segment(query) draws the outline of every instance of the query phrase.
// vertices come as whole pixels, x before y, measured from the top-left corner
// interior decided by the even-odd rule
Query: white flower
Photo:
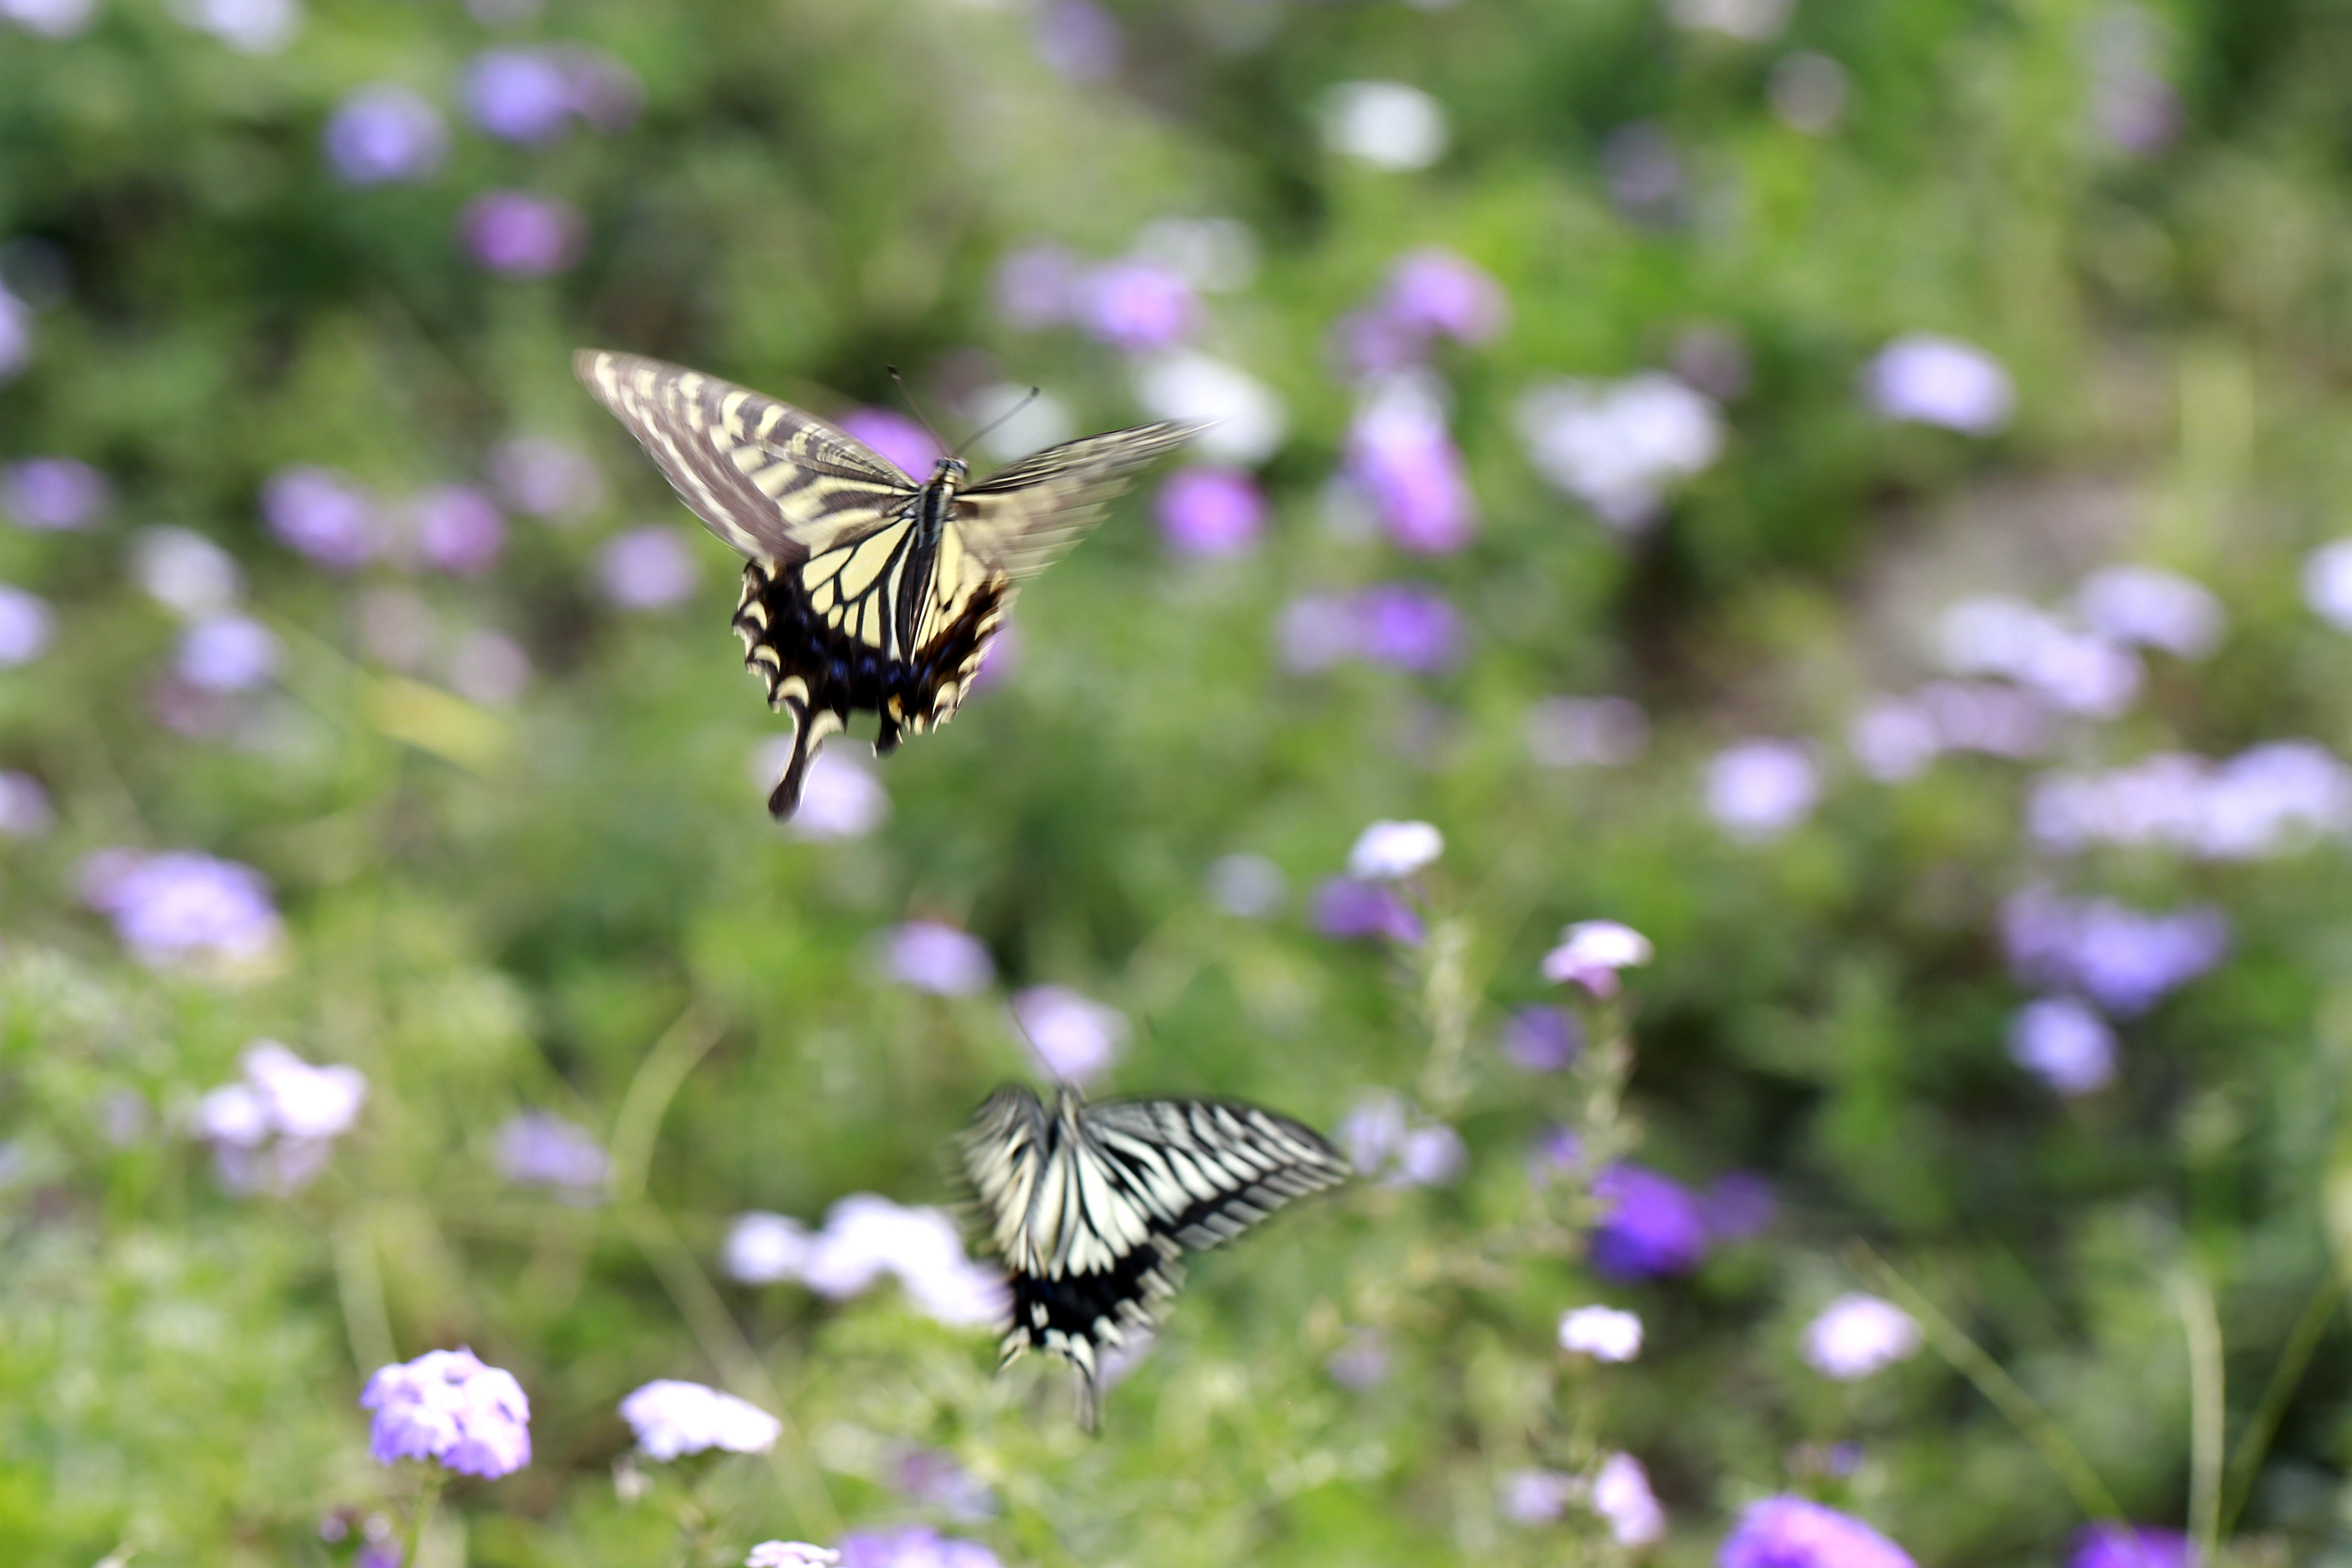
[[[1145,360],[1136,374],[1136,394],[1139,404],[1158,419],[1210,423],[1194,439],[1191,448],[1210,463],[1251,466],[1265,460],[1280,447],[1287,428],[1287,412],[1279,395],[1268,384],[1231,363],[1190,350],[1175,350]]]
[[[1442,155],[1449,140],[1444,111],[1435,100],[1416,88],[1392,81],[1357,81],[1334,85],[1324,99],[1322,120],[1325,143],[1332,150],[1384,169],[1403,171],[1427,167]]]
[[[663,1462],[715,1447],[743,1453],[761,1453],[772,1447],[781,1433],[781,1422],[746,1401],[696,1383],[664,1379],[647,1383],[625,1398],[618,1408],[647,1457]]]
[[[1443,851],[1444,840],[1439,829],[1427,822],[1379,820],[1367,826],[1355,841],[1348,858],[1348,875],[1364,880],[1395,880],[1409,877],[1434,861]]]
[[[2339,630],[2352,631],[2352,539],[2342,539],[2321,547],[2305,558],[2302,579],[2305,600],[2308,606]]]
[[[765,1285],[800,1278],[814,1249],[814,1241],[801,1223],[782,1215],[761,1211],[750,1211],[737,1215],[730,1225],[721,1248],[722,1268],[731,1279],[747,1285]]]
[[[745,1560],[745,1568],[831,1568],[841,1562],[841,1552],[803,1542],[771,1540],[753,1546]]]
[[[2009,374],[1997,360],[1969,343],[1932,334],[1917,333],[1894,340],[1872,363],[1864,375],[1864,395],[1885,418],[1934,425],[1971,435],[1991,435],[2006,426],[2013,410],[2014,392]]]
[[[1639,932],[1615,921],[1600,920],[1577,922],[1563,929],[1559,943],[1542,960],[1542,975],[1555,984],[1577,984],[1601,999],[1613,995],[1619,986],[1618,971],[1649,963],[1655,953],[1652,942]]]
[[[1591,1509],[1607,1522],[1616,1544],[1628,1547],[1653,1544],[1664,1535],[1665,1517],[1650,1486],[1646,1471],[1637,1458],[1619,1451],[1605,1458],[1594,1477],[1589,1499]]]
[[[173,526],[146,529],[135,537],[132,547],[132,572],[143,590],[154,600],[184,617],[195,618],[225,611],[235,603],[241,590],[241,574],[233,558],[212,541],[192,531]]]
[[[1941,740],[1932,721],[1912,704],[1891,699],[1875,702],[1853,721],[1848,731],[1848,745],[1864,772],[1880,782],[1895,784],[1919,774],[1941,751]]]
[[[2226,619],[2219,600],[2205,586],[2184,575],[2141,564],[2118,564],[2093,573],[2078,588],[2075,597],[2076,611],[2093,630],[2114,640],[2163,648],[2183,658],[2195,659],[2208,656],[2221,641]]]
[[[1669,374],[1650,372],[1615,382],[1560,379],[1530,389],[1517,403],[1517,424],[1534,464],[1552,484],[1590,506],[1604,523],[1622,532],[1637,530],[1654,519],[1671,483],[1710,467],[1721,450],[1723,436],[1720,416],[1713,401]]]
[[[788,826],[794,837],[817,840],[846,840],[866,836],[889,815],[890,804],[886,791],[867,767],[835,750],[826,750],[808,763],[801,802]],[[777,764],[761,770],[761,789],[764,795],[788,765],[793,742],[788,737],[761,749],[761,761]]]
[[[908,1208],[875,1194],[852,1194],[835,1205],[800,1275],[803,1282],[816,1292],[837,1300],[857,1294],[893,1272],[921,1310],[950,1326],[972,1326],[1001,1321],[1009,1305],[1002,1278],[994,1271],[966,1259],[957,1226],[946,1213],[934,1208]]]
[[[1590,1355],[1597,1360],[1611,1363],[1625,1363],[1634,1358],[1642,1348],[1643,1329],[1640,1318],[1634,1313],[1595,1304],[1578,1308],[1564,1313],[1559,1324],[1559,1342],[1564,1350]]]
[[[1777,35],[1786,24],[1793,0],[1666,0],[1665,8],[1670,21],[1686,30],[1717,32],[1747,42],[1762,42]]]
[[[1914,1318],[1893,1303],[1865,1293],[1851,1293],[1835,1300],[1805,1329],[1802,1344],[1803,1359],[1824,1374],[1842,1381],[1856,1381],[1915,1353],[1921,1344],[1921,1331]]]
[[[1029,988],[1015,994],[1009,1006],[1019,1030],[1055,1078],[1073,1083],[1100,1073],[1112,1064],[1128,1037],[1129,1026],[1124,1014],[1066,988],[1050,985]]]
[[[245,1084],[230,1084],[213,1089],[198,1100],[193,1124],[198,1137],[214,1143],[239,1149],[253,1149],[263,1143],[271,1131],[269,1116],[259,1096]]]
[[[278,1042],[260,1039],[248,1047],[241,1059],[246,1079],[260,1100],[275,1129],[292,1139],[331,1139],[351,1128],[367,1094],[366,1078],[356,1068],[346,1065],[313,1067]]]

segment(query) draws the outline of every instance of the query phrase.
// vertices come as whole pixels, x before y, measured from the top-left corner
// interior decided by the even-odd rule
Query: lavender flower
[[[2011,968],[2022,981],[2080,992],[2114,1015],[2126,1017],[2143,1013],[2173,990],[2215,967],[2228,952],[2230,928],[2220,910],[2198,906],[2165,915],[2146,914],[2111,900],[2069,900],[2044,885],[2022,889],[2003,902],[2000,934]]]
[[[1401,1151],[1408,1127],[1408,1109],[1402,1097],[1383,1090],[1365,1096],[1342,1118],[1338,1141],[1360,1173],[1370,1177],[1385,1168]]]
[[[1123,32],[1115,17],[1090,0],[1049,0],[1037,16],[1034,37],[1039,57],[1059,78],[1082,86],[1108,81],[1118,73],[1124,48]]]
[[[828,750],[809,762],[800,805],[788,826],[793,837],[811,840],[840,841],[866,837],[887,818],[890,810],[889,797],[870,769],[851,758]],[[759,748],[756,784],[762,799],[787,766],[793,742],[788,736]]]
[[[1559,1472],[1542,1469],[1522,1469],[1510,1472],[1504,1477],[1501,1501],[1502,1512],[1516,1523],[1530,1525],[1556,1521],[1564,1511],[1568,1502],[1578,1494],[1578,1479]]]
[[[1904,782],[1921,773],[1943,749],[1934,721],[1912,703],[1890,699],[1874,702],[1853,720],[1847,732],[1848,747],[1864,773],[1880,783]]]
[[[47,602],[36,595],[12,585],[0,584],[0,668],[15,668],[35,660],[47,648],[53,637],[55,618]]]
[[[25,459],[0,470],[0,508],[17,526],[35,531],[77,531],[87,527],[101,515],[110,501],[110,489],[102,474],[89,465],[69,458],[47,457]]]
[[[283,926],[269,899],[267,880],[248,867],[192,852],[169,852],[150,857],[117,850],[85,879],[85,898],[92,907],[112,917],[121,939],[142,962],[159,967],[210,963],[247,968],[269,957],[283,939]]]
[[[1325,143],[1331,150],[1384,170],[1404,171],[1428,167],[1443,154],[1449,137],[1444,108],[1425,92],[1400,82],[1374,80],[1341,83],[1329,89],[1323,103],[1322,126]]]
[[[691,595],[699,574],[695,554],[679,530],[663,524],[628,530],[609,540],[597,554],[594,570],[598,587],[608,602],[625,610],[657,610],[676,605]]]
[[[1195,556],[1228,556],[1244,552],[1255,545],[1267,520],[1268,507],[1265,496],[1250,475],[1239,469],[1192,468],[1177,470],[1161,485],[1154,507],[1163,539],[1180,553]]]
[[[1564,1313],[1559,1322],[1558,1338],[1561,1349],[1614,1364],[1632,1361],[1639,1354],[1643,1340],[1643,1326],[1637,1314],[1600,1305],[1587,1305]]]
[[[563,201],[516,190],[494,190],[468,203],[460,217],[460,236],[476,260],[491,271],[517,277],[541,277],[564,270],[576,261],[584,238],[584,222],[578,211]]]
[[[1718,752],[1709,764],[1705,784],[1707,813],[1735,837],[1755,844],[1778,838],[1809,817],[1819,795],[1818,773],[1809,748],[1798,742],[1761,739],[1739,742]]]
[[[1713,401],[1669,374],[1648,373],[1615,382],[1560,379],[1539,384],[1522,396],[1517,406],[1517,428],[1538,471],[1555,486],[1590,507],[1604,524],[1622,533],[1639,531],[1655,519],[1671,487],[1710,468],[1721,451],[1724,438],[1720,416]]]
[[[1409,1130],[1401,1148],[1392,1185],[1431,1186],[1451,1184],[1467,1169],[1468,1149],[1458,1132],[1453,1127],[1437,1122]]]
[[[2058,773],[2038,780],[2027,805],[2028,828],[2039,847],[2051,852],[2073,852],[2098,844],[2167,847],[2207,859],[2247,860],[2282,854],[2315,840],[2352,833],[2352,767],[2310,742],[2279,742],[2258,746],[2221,763],[2180,753],[2159,753],[2107,772]]]
[[[32,776],[16,771],[0,771],[0,835],[20,838],[36,837],[47,831],[54,816],[47,790]]]
[[[1467,1150],[1456,1131],[1444,1123],[1412,1121],[1402,1100],[1383,1090],[1365,1097],[1342,1120],[1339,1142],[1360,1171],[1387,1187],[1443,1185],[1454,1182],[1467,1166]]]
[[[644,1384],[623,1400],[618,1410],[635,1436],[639,1448],[653,1460],[666,1461],[714,1448],[741,1453],[768,1452],[781,1434],[781,1422],[748,1402],[696,1383],[664,1379]]]
[[[2190,1540],[2179,1531],[2156,1527],[2095,1523],[2085,1527],[2077,1536],[2067,1568],[2194,1568],[2198,1558]]]
[[[1554,1006],[1529,1006],[1517,1009],[1506,1023],[1502,1037],[1503,1055],[1514,1066],[1528,1071],[1559,1071],[1571,1065],[1580,1053],[1583,1038],[1582,1026],[1572,1015]]]
[[[1640,706],[1622,697],[1605,696],[1597,698],[1559,697],[1542,700],[1529,708],[1525,722],[1528,749],[1534,761],[1546,767],[1623,766],[1638,759],[1648,747],[1649,723]]]
[[[1375,1331],[1360,1331],[1351,1335],[1347,1342],[1325,1361],[1325,1372],[1343,1388],[1359,1391],[1374,1387],[1386,1380],[1391,1371],[1391,1356],[1386,1339]]]
[[[840,1568],[1003,1568],[995,1552],[976,1541],[943,1536],[928,1525],[906,1525],[888,1530],[850,1531],[840,1539]]]
[[[1622,1547],[1636,1547],[1653,1544],[1664,1536],[1665,1516],[1651,1489],[1646,1470],[1633,1456],[1615,1451],[1603,1458],[1593,1478],[1589,1499],[1591,1509],[1609,1527],[1612,1540]]]
[[[382,529],[373,498],[344,476],[320,467],[301,466],[280,470],[263,486],[260,503],[266,525],[279,540],[320,564],[337,572],[352,572],[373,559],[382,546]]]
[[[1698,1199],[1688,1188],[1658,1173],[1627,1162],[1604,1170],[1593,1184],[1591,1192],[1602,1209],[1592,1236],[1591,1257],[1595,1268],[1610,1278],[1627,1280],[1682,1274],[1696,1268],[1705,1257],[1709,1240]]]
[[[324,1170],[335,1139],[354,1124],[368,1090],[365,1079],[356,1068],[341,1065],[313,1067],[277,1041],[260,1040],[243,1053],[241,1080],[211,1090],[198,1101],[194,1125],[197,1135],[211,1144],[223,1185],[236,1193],[268,1190],[285,1197],[299,1191]]]
[[[1199,303],[1188,281],[1173,271],[1148,261],[1124,260],[1100,267],[1078,280],[1075,310],[1079,324],[1099,340],[1119,349],[1137,353],[1171,347],[1191,334],[1198,320]]]
[[[918,920],[898,926],[887,935],[884,957],[885,969],[899,983],[940,995],[971,994],[987,988],[994,979],[993,963],[985,946],[967,932],[941,922]]]
[[[1046,985],[1025,989],[1013,994],[1009,1007],[1020,1033],[1055,1079],[1076,1083],[1108,1070],[1125,1045],[1130,1026],[1123,1014],[1062,986]]]
[[[795,1277],[811,1289],[835,1300],[858,1294],[893,1274],[921,1310],[949,1326],[972,1327],[1002,1323],[1010,1309],[1010,1300],[1001,1273],[967,1259],[956,1223],[941,1210],[906,1207],[872,1194],[854,1194],[835,1205]]]
[[[2339,630],[2352,631],[2352,539],[2344,539],[2321,547],[2306,557],[2301,577],[2305,605]]]
[[[497,1136],[496,1159],[502,1178],[515,1185],[548,1187],[572,1201],[590,1200],[601,1194],[609,1177],[612,1162],[595,1137],[572,1122],[544,1111],[531,1110],[520,1113],[502,1125]]]
[[[33,353],[33,338],[29,308],[4,286],[0,286],[0,384],[13,380],[29,362]]]
[[[1606,1000],[1617,994],[1620,970],[1648,964],[1655,955],[1654,946],[1645,936],[1615,921],[1598,920],[1577,922],[1563,929],[1559,942],[1542,960],[1542,975],[1554,984],[1577,984],[1596,998]]]
[[[524,437],[502,441],[491,453],[490,468],[496,486],[510,506],[526,514],[555,521],[568,521],[594,509],[603,500],[603,482],[593,462],[575,448],[550,439]]]
[[[276,672],[280,654],[278,639],[266,626],[247,616],[233,614],[211,616],[194,623],[184,630],[174,665],[178,678],[199,689],[221,692],[246,691],[267,682]]]
[[[1397,261],[1378,298],[1369,307],[1342,321],[1338,331],[1340,344],[1354,371],[1360,375],[1379,375],[1400,371],[1425,361],[1435,340],[1444,336],[1467,344],[1487,341],[1500,329],[1507,310],[1500,287],[1484,270],[1453,252],[1436,247],[1410,252]]]
[[[1279,449],[1287,428],[1286,408],[1268,384],[1232,363],[1188,350],[1177,350],[1153,355],[1139,365],[1135,378],[1138,404],[1158,419],[1208,423],[1192,442],[1192,448],[1204,462],[1254,466]]]
[[[529,1402],[511,1373],[486,1365],[467,1349],[431,1352],[409,1363],[386,1365],[372,1375],[359,1404],[373,1413],[370,1449],[377,1462],[390,1466],[402,1458],[431,1459],[457,1472],[492,1479],[522,1468],[530,1462]]]
[[[1377,820],[1366,827],[1357,838],[1348,857],[1348,875],[1360,880],[1398,880],[1406,879],[1433,862],[1443,851],[1444,840],[1438,829],[1427,822]]]
[[[567,130],[574,105],[571,81],[553,51],[526,48],[496,48],[477,55],[467,71],[465,95],[469,113],[479,129],[502,139],[525,143],[548,142]]]
[[[1475,511],[1464,465],[1435,397],[1415,382],[1398,377],[1383,384],[1362,405],[1349,427],[1346,463],[1347,477],[1370,499],[1383,526],[1400,547],[1416,553],[1446,553],[1465,547],[1475,531]]]
[[[835,422],[839,428],[917,479],[928,479],[937,462],[947,454],[926,426],[887,409],[868,407],[851,410]]]
[[[1066,248],[1053,245],[1035,245],[1011,253],[1000,263],[993,282],[998,312],[1008,325],[1020,330],[1035,330],[1068,320],[1079,277],[1078,262]]]
[[[1462,631],[1460,616],[1448,601],[1433,591],[1412,584],[1395,583],[1374,585],[1357,596],[1350,606],[1355,621],[1355,650],[1367,659],[1414,673],[1436,673],[1454,663],[1461,651]]]
[[[2128,649],[2099,635],[2078,632],[2024,602],[1997,595],[1958,601],[1946,610],[1940,626],[1941,653],[1947,667],[1960,672],[2001,675],[2020,682],[2061,709],[2102,718],[2119,714],[2137,692],[2141,675],[2138,660]]]
[[[1841,1296],[1828,1305],[1806,1328],[1802,1341],[1803,1358],[1817,1370],[1838,1381],[1856,1381],[1916,1353],[1922,1342],[1920,1327],[1907,1312],[1881,1298],[1859,1292]]]
[[[376,83],[358,89],[347,96],[328,121],[321,136],[325,155],[339,177],[351,185],[365,185],[426,179],[441,166],[448,149],[448,133],[441,116],[430,102],[406,87]]]
[[[2094,1092],[2109,1085],[2116,1076],[2117,1047],[2114,1032],[2100,1016],[2085,1005],[2071,997],[2045,997],[2030,1003],[2013,1017],[2008,1036],[2011,1058],[2058,1092],[2071,1097]]]
[[[2187,659],[2200,659],[2210,654],[2221,639],[2226,619],[2219,600],[2203,585],[2186,576],[2145,565],[2125,564],[2107,567],[2090,574],[2075,592],[2075,605],[2084,621],[2094,631],[2115,641],[2160,648]]]
[[[842,1561],[841,1552],[803,1542],[772,1540],[753,1545],[746,1558],[744,1568],[835,1568]]]
[[[738,1215],[730,1225],[722,1246],[721,1265],[729,1277],[743,1284],[761,1286],[801,1278],[807,1267],[814,1245],[804,1226],[788,1216],[763,1211],[750,1211]]]
[[[1913,1559],[1897,1545],[1853,1517],[1801,1498],[1783,1495],[1749,1504],[1717,1554],[1717,1568],[1917,1568]]]
[[[1862,380],[1864,397],[1882,418],[1937,426],[1969,435],[1990,436],[2008,425],[2015,404],[2011,379],[2000,363],[1971,344],[1933,334],[1915,333],[1895,340],[1872,363]]]
[[[1317,930],[1326,936],[1339,940],[1383,939],[1410,945],[1421,942],[1425,931],[1419,914],[1388,886],[1336,877],[1319,884],[1312,897],[1310,918]]]
[[[473,487],[453,485],[432,488],[415,498],[410,506],[410,520],[416,552],[423,563],[434,569],[467,576],[480,575],[497,563],[506,543],[506,521],[489,497]]]

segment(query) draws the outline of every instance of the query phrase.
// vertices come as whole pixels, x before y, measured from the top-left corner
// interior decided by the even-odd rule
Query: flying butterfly
[[[1125,1100],[1089,1104],[1065,1084],[1050,1109],[1024,1086],[1002,1088],[986,1101],[961,1139],[961,1155],[992,1250],[1006,1268],[1013,1306],[1003,1359],[1035,1348],[1070,1360],[1081,1375],[1081,1419],[1091,1430],[1098,1412],[1097,1375],[1103,1352],[1125,1343],[1130,1331],[1148,1330],[1181,1280],[1181,1255],[1228,1241],[1294,1199],[1339,1184],[1353,1173],[1349,1162],[1318,1133],[1296,1121],[1243,1103],[1191,1100]]]
[[[877,755],[952,717],[1020,584],[1072,545],[1139,468],[1185,441],[1202,426],[1160,422],[1046,447],[972,485],[963,460],[947,457],[919,483],[856,439],[809,414],[728,382],[651,358],[582,350],[573,362],[582,383],[622,421],[705,525],[748,558],[733,626],[746,647],[745,665],[764,682],[772,708],[789,710],[796,729],[790,761],[768,804],[780,821],[796,808],[807,766],[824,740],[860,710],[877,714]]]

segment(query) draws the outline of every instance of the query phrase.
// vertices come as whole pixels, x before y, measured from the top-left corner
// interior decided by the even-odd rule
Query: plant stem
[[[2195,1562],[2210,1565],[2217,1562],[2223,1481],[2225,1394],[2222,1336],[2211,1290],[2192,1268],[2185,1267],[2173,1279],[2173,1292],[2187,1339],[2191,1397],[2191,1472],[2189,1524]]]
[[[436,1465],[425,1461],[421,1467],[422,1474],[418,1495],[413,1510],[402,1562],[402,1568],[416,1568],[423,1543],[446,1479],[446,1473]]]
[[[2230,1464],[2218,1527],[2224,1536],[2232,1529],[2251,1493],[2271,1438],[2311,1358],[2343,1300],[2343,1279],[2331,1269],[2307,1301],[2294,1328],[2257,1408],[2242,1431]]]

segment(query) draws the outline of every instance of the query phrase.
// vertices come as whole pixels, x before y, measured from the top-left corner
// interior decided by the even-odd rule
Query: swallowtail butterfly
[[[992,1249],[1008,1270],[1013,1319],[1002,1350],[1007,1361],[1032,1348],[1066,1357],[1082,1374],[1081,1417],[1091,1428],[1097,1409],[1096,1380],[1102,1351],[1123,1344],[1131,1331],[1148,1329],[1181,1281],[1180,1255],[1228,1241],[1294,1199],[1341,1184],[1353,1173],[1349,1163],[1319,1134],[1297,1121],[1248,1105],[1213,1100],[1136,1100],[1087,1104],[1065,1085],[1050,1109],[1027,1088],[1001,1089],[984,1104],[961,1139],[961,1155]]]
[[[773,708],[789,710],[796,726],[793,752],[768,807],[781,820],[795,809],[807,765],[824,741],[858,710],[878,714],[877,755],[952,716],[1019,585],[1072,545],[1139,467],[1184,442],[1200,426],[1160,423],[1076,440],[1035,453],[972,485],[962,460],[944,458],[920,484],[845,433],[796,408],[717,378],[649,358],[584,350],[573,361],[578,377],[646,448],[685,502],[713,531],[748,558],[734,627]]]

